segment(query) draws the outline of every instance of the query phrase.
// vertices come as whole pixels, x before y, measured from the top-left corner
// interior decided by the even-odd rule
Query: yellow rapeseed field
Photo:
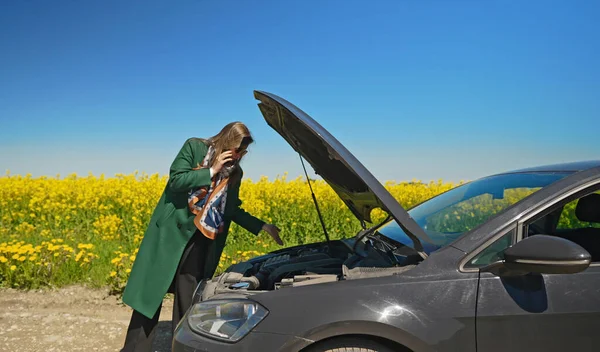
[[[0,176],[0,286],[27,288],[83,283],[95,286],[110,285],[114,292],[121,292],[125,284],[149,219],[167,181],[167,176],[141,174],[119,175],[112,177],[90,175],[86,176],[48,177],[33,178],[29,175],[12,175]],[[306,181],[302,178],[288,180],[285,176],[271,181],[266,178],[255,181],[244,179],[240,195],[245,209],[257,217],[276,224],[283,230],[281,234],[287,246],[324,240],[321,228]],[[313,187],[332,239],[353,236],[360,227],[358,222],[328,185],[321,181],[313,181]],[[267,235],[254,236],[234,224],[220,266],[220,270],[230,264],[279,248]],[[407,208],[452,188],[457,185],[439,181],[425,184],[419,182],[385,183],[386,188]],[[375,211],[374,221],[382,219],[383,213]]]

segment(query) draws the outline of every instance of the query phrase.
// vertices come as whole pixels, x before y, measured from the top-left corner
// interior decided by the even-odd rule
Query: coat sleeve
[[[236,200],[235,208],[232,217],[232,221],[253,234],[258,235],[262,228],[265,222],[257,218],[246,211],[241,207],[242,203],[238,196]],[[243,176],[243,172],[241,172],[240,181]]]
[[[193,165],[194,157],[190,139],[188,139],[182,147],[170,167],[169,182],[169,186],[173,191],[180,192],[187,191],[194,188],[205,186],[209,186],[211,184],[210,169],[201,169],[193,170],[198,165]],[[207,151],[203,151],[203,154],[196,159],[203,159]]]

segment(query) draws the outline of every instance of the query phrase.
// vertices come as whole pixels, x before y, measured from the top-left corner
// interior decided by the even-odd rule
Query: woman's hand
[[[275,226],[276,225],[270,224],[264,224],[262,228],[262,230],[268,233],[275,241],[277,243],[280,245],[283,245],[283,241],[281,239],[279,235],[280,229]]]
[[[219,172],[220,172],[224,165],[225,164],[232,161],[234,159],[232,158],[233,154],[232,151],[226,151],[217,156],[217,157],[211,168],[212,170],[212,174],[215,175]]]

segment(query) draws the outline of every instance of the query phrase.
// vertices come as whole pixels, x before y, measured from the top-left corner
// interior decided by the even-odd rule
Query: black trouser
[[[204,277],[204,269],[206,258],[206,251],[209,247],[209,240],[198,231],[194,235],[190,240],[187,245],[180,260],[177,271],[173,280],[174,298],[172,321],[172,332],[191,305],[192,295],[198,283]],[[134,352],[151,351],[153,341],[161,310],[161,305],[157,310],[153,318],[149,319],[137,311],[133,311],[122,352]]]

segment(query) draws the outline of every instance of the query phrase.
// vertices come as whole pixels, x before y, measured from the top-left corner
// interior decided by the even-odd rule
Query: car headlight
[[[210,300],[194,304],[191,309],[188,316],[188,324],[193,331],[219,339],[231,342],[235,342],[241,339],[261,321],[265,318],[268,312],[264,307],[257,303],[247,299],[228,299],[226,300]]]

